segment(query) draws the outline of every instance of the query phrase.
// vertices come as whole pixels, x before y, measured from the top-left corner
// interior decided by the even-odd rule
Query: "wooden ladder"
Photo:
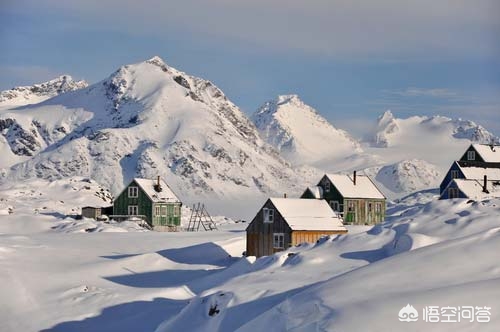
[[[188,226],[187,231],[199,231],[200,225],[203,226],[204,230],[207,231],[217,230],[216,224],[213,220],[203,204],[197,203],[198,204],[193,204],[193,206]]]

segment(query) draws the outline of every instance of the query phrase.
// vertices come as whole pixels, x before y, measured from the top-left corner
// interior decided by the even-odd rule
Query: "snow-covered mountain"
[[[423,160],[415,159],[401,161],[393,164],[365,169],[363,172],[371,177],[388,198],[396,198],[408,193],[412,193],[420,190],[438,187],[442,177],[441,173],[436,166]]]
[[[390,111],[386,111],[378,119],[374,129],[369,135],[365,142],[364,149],[367,154],[375,156],[378,164],[365,164],[365,172],[373,177],[382,188],[392,198],[413,192],[413,191],[437,186],[453,161],[459,158],[471,142],[488,142],[500,140],[483,127],[471,121],[440,116],[413,116],[405,119],[397,118]]]
[[[345,131],[334,127],[314,109],[306,104],[296,95],[280,95],[275,99],[267,102],[260,107],[251,117],[262,137],[279,151],[288,160],[295,164],[317,164],[322,161],[340,160],[349,156],[363,153],[359,143]]]
[[[426,136],[436,138],[446,137],[452,139],[466,139],[473,142],[484,143],[498,142],[499,138],[494,135],[481,126],[472,121],[459,119],[453,119],[441,116],[415,116],[404,119],[395,118],[389,109],[379,117],[375,131],[370,142],[373,146],[380,147],[389,147],[403,144],[409,139],[421,138]]]
[[[0,108],[38,103],[55,96],[59,94],[84,88],[88,86],[87,82],[83,80],[79,81],[75,81],[70,75],[62,75],[49,81],[29,86],[21,86],[0,92]]]
[[[245,201],[244,207],[252,214],[255,206],[264,195],[297,194],[320,177],[321,172],[348,172],[364,169],[382,188],[388,197],[392,198],[437,185],[449,165],[463,152],[470,141],[490,141],[499,139],[480,126],[470,121],[437,116],[429,117],[419,116],[398,120],[389,110],[379,118],[375,129],[362,145],[345,131],[336,128],[295,95],[280,96],[266,103],[249,119],[210,81],[191,76],[167,65],[158,56],[146,61],[122,67],[106,79],[90,86],[83,81],[75,82],[67,75],[42,84],[2,92],[0,106],[0,172],[2,182],[35,177],[49,179],[77,176],[90,177],[117,193],[129,179],[136,176],[147,177],[163,176],[183,199],[201,199],[200,195],[213,198],[220,203],[220,197],[253,197],[253,205]],[[43,98],[39,104],[30,104]]]
[[[214,84],[206,80],[188,75],[167,65],[158,56],[146,61],[121,67],[107,79],[82,89],[65,93],[36,105],[30,105],[1,113],[0,118],[2,150],[13,156],[26,158],[20,162],[14,158],[6,158],[3,167],[13,166],[10,170],[4,170],[8,179],[28,178],[35,177],[51,179],[73,176],[91,177],[116,193],[121,190],[125,182],[136,176],[151,178],[160,174],[182,198],[205,194],[217,197],[228,197],[266,193],[300,192],[305,184],[304,175],[291,170],[290,165],[280,157],[276,151],[262,141],[254,125]]]

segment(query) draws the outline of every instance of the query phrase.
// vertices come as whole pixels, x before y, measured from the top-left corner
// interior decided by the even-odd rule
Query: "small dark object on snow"
[[[214,315],[219,313],[221,311],[217,309],[217,305],[213,305],[215,306],[211,306],[209,310],[209,316],[214,316]]]
[[[288,257],[293,257],[297,255],[297,253],[288,253]]]

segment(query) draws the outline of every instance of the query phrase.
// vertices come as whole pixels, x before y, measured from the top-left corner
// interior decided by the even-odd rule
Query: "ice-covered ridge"
[[[294,164],[307,164],[314,165],[324,160],[341,159],[363,151],[358,142],[345,131],[334,127],[313,108],[305,103],[295,94],[281,95],[265,103],[252,115],[252,119],[264,140],[276,148],[286,158]],[[329,143],[335,142],[334,147]]]
[[[302,191],[308,180],[304,178],[302,171],[296,171],[261,139],[253,123],[212,82],[192,76],[169,66],[158,56],[145,61],[121,67],[107,78],[86,88],[57,96],[40,104],[27,106],[3,113],[0,117],[4,124],[4,137],[0,136],[0,146],[13,157],[5,160],[5,168],[13,166],[7,173],[7,180],[35,177],[54,179],[70,176],[91,176],[117,194],[133,177],[155,179],[159,174],[182,199],[205,195],[215,198],[223,196],[246,195],[257,201],[263,195],[286,192],[290,194]]]
[[[37,103],[55,96],[59,94],[84,88],[88,86],[87,82],[83,80],[79,81],[75,81],[70,75],[62,75],[46,82],[35,84],[31,86],[21,86],[0,92],[0,107],[13,106],[17,106]]]

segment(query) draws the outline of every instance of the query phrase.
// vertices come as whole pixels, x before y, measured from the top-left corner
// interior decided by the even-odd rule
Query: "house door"
[[[368,201],[366,201],[365,206],[366,219],[366,223],[371,224],[374,222],[373,217],[373,203]]]
[[[356,214],[356,205],[354,201],[347,201],[347,211],[344,212],[344,218],[345,222],[350,223],[354,223],[354,225],[357,221]]]

